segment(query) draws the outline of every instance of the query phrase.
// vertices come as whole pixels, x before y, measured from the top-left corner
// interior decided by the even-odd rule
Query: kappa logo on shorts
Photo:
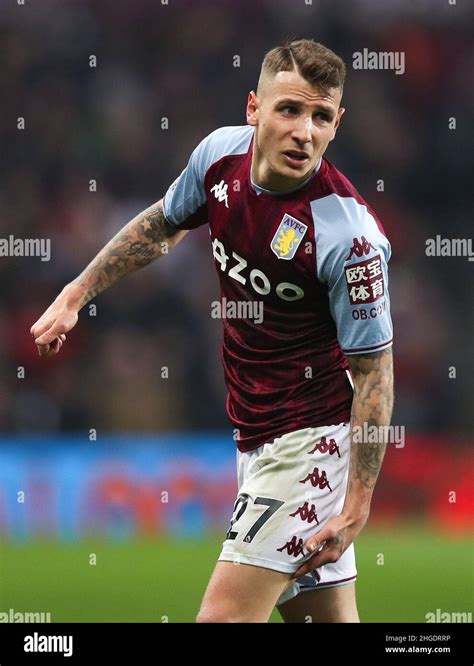
[[[294,257],[298,247],[307,230],[307,225],[300,222],[297,219],[286,213],[281,221],[279,226],[271,242],[271,248],[274,253],[279,259],[290,260]]]
[[[319,526],[319,521],[316,512],[315,504],[311,504],[311,507],[309,507],[309,503],[307,500],[303,505],[298,508],[294,513],[289,514],[290,516],[295,517],[299,515],[302,521],[306,521],[309,523],[316,522]]]
[[[332,493],[332,489],[327,478],[326,471],[323,470],[320,475],[318,468],[315,467],[312,473],[308,474],[304,480],[300,480],[299,483],[305,483],[309,480],[314,487],[318,487],[323,490],[327,486],[329,489]]]
[[[325,436],[323,436],[320,441],[320,442],[315,445],[314,449],[308,452],[308,454],[312,454],[318,451],[323,454],[328,453],[332,455],[337,452],[338,457],[341,458],[340,451],[338,446],[334,438],[331,438],[328,443]]]
[[[281,547],[276,549],[277,551],[281,552],[286,549],[288,554],[289,555],[293,555],[295,558],[299,555],[304,555],[303,544],[305,543],[301,537],[297,542],[297,537],[293,536],[291,540]]]

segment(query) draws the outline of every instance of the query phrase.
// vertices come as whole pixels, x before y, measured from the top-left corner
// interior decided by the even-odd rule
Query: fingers
[[[48,344],[46,345],[37,345],[37,347],[38,353],[40,357],[46,357],[50,349],[50,345]]]
[[[324,555],[323,556],[321,551],[314,555],[302,565],[299,568],[292,576],[292,578],[297,578],[308,573],[317,569],[331,561],[334,561],[331,559],[326,559]]]
[[[44,320],[40,319],[31,327],[30,332],[36,343],[38,339],[42,339],[41,340],[40,344],[46,344],[49,342],[43,337],[52,326],[54,322],[50,320]]]
[[[66,334],[62,334],[57,337],[49,344],[37,344],[38,354],[39,352],[40,357],[50,357],[56,355],[60,350],[62,346],[66,339]]]
[[[293,574],[291,578],[294,579],[298,578],[312,571],[315,571],[323,566],[328,563],[335,562],[339,559],[339,555],[330,554],[322,556],[319,554],[312,557],[308,560]],[[317,573],[317,578],[319,575]]]
[[[49,315],[50,306],[36,322],[32,325],[30,329],[30,333],[35,339],[39,337],[47,331],[54,323],[55,319]]]
[[[306,549],[310,552],[316,554],[320,552],[323,548],[326,543],[325,539],[320,537],[319,533],[316,537],[311,537],[306,544]]]
[[[337,533],[337,528],[333,526],[334,521],[332,518],[321,530],[308,539],[306,543],[306,547],[309,552],[315,553],[319,550],[321,550],[325,543],[330,541],[336,537]]]
[[[35,344],[40,345],[47,345],[52,343],[56,339],[65,333],[61,329],[62,327],[55,325],[51,326],[51,327],[41,334],[37,334],[35,338]]]
[[[66,339],[65,334],[74,327],[78,320],[78,311],[73,305],[69,305],[66,299],[61,293],[56,299],[36,322],[30,327],[30,333],[34,339],[40,357],[50,357],[56,355],[60,350]]]
[[[78,313],[75,309],[63,310],[57,314],[56,310],[48,314],[48,310],[31,328],[30,333],[37,345],[51,345],[55,339],[66,333],[74,327],[78,320]]]
[[[336,562],[340,557],[342,553],[341,546],[343,540],[337,537],[331,538],[325,537],[326,532],[324,528],[322,531],[309,539],[306,545],[307,550],[314,553],[292,576],[293,579],[315,570],[327,564]]]

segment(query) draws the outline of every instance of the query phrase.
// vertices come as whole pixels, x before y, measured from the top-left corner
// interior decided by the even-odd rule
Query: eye
[[[315,115],[316,118],[318,118],[324,122],[329,122],[331,119],[329,115],[327,113],[323,112],[317,112]]]
[[[280,109],[280,111],[289,115],[294,115],[298,113],[298,109],[296,107],[292,106],[285,106]]]

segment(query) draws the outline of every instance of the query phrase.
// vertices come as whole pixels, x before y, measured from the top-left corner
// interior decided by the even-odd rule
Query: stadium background
[[[426,612],[472,612],[472,512],[474,463],[472,448],[472,297],[469,293],[472,266],[466,258],[426,257],[425,240],[437,236],[466,239],[470,234],[473,89],[466,76],[472,61],[468,27],[474,13],[469,3],[438,0],[355,1],[281,0],[198,2],[45,0],[18,5],[13,1],[0,5],[1,80],[0,237],[51,238],[52,259],[0,257],[0,611],[50,612],[53,621],[193,621],[225,533],[235,495],[235,446],[224,409],[225,395],[219,352],[220,322],[210,317],[211,302],[219,296],[206,228],[191,233],[170,256],[133,275],[95,300],[96,314],[85,308],[59,357],[48,363],[38,357],[28,330],[61,289],[133,215],[163,195],[198,142],[217,126],[244,124],[247,92],[255,87],[263,54],[286,37],[311,37],[332,47],[349,65],[342,125],[327,154],[377,211],[392,242],[391,287],[395,333],[396,403],[393,423],[407,428],[404,448],[389,447],[369,523],[358,541],[360,613],[363,621],[425,621]],[[353,70],[352,53],[364,50],[406,52],[405,72]],[[26,117],[26,130],[17,130],[17,117]],[[448,118],[456,117],[456,130],[448,129]],[[89,192],[89,180],[97,180],[97,192]],[[97,67],[89,67],[90,55],[97,56]],[[384,192],[377,191],[377,180],[384,179]]]

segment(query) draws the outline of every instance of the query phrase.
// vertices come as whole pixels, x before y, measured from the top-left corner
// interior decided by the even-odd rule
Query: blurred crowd
[[[451,7],[447,0],[378,2],[334,0],[222,1],[148,0],[43,0],[22,5],[3,3],[0,9],[2,111],[0,115],[0,238],[51,238],[51,259],[0,256],[0,431],[18,432],[199,430],[229,427],[225,413],[225,390],[220,362],[220,321],[211,318],[211,303],[219,294],[206,227],[191,232],[169,256],[130,276],[85,307],[59,356],[49,362],[39,358],[28,331],[66,283],[74,279],[107,241],[136,213],[161,198],[199,141],[218,126],[245,124],[246,95],[255,88],[263,54],[288,36],[314,38],[344,57],[349,71],[343,99],[346,112],[337,137],[326,155],[352,182],[380,216],[393,246],[390,285],[395,332],[396,402],[394,421],[416,432],[467,433],[473,423],[468,379],[472,374],[472,300],[469,293],[472,264],[465,258],[426,257],[425,242],[429,237],[464,238],[471,236],[471,178],[473,90],[467,76],[473,61],[469,31],[472,9],[461,3]],[[353,70],[352,53],[364,50],[406,52],[405,72]],[[25,118],[25,129],[18,129],[18,118]],[[451,117],[456,118],[456,129],[448,129]],[[235,54],[240,56],[240,67],[233,67]],[[96,191],[90,192],[90,180],[97,181]]]

